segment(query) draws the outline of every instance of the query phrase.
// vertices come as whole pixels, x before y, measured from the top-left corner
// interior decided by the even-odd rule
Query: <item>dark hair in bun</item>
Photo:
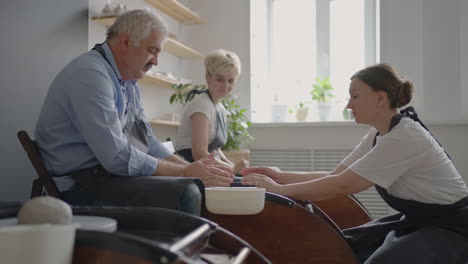
[[[409,104],[412,98],[414,87],[413,82],[407,80],[403,81],[402,79],[394,68],[388,64],[384,63],[380,63],[363,69],[354,74],[350,79],[357,78],[365,83],[369,86],[376,91],[385,91],[389,99],[391,108],[399,108]]]

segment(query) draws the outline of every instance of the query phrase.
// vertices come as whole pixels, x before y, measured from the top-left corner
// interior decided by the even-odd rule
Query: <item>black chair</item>
[[[42,161],[41,156],[36,145],[34,140],[31,139],[26,131],[22,130],[17,133],[17,136],[29,158],[34,168],[38,175],[38,178],[33,181],[31,194],[31,198],[44,195],[44,194],[55,197],[61,199],[60,193],[56,185],[51,176],[48,172],[45,166]]]

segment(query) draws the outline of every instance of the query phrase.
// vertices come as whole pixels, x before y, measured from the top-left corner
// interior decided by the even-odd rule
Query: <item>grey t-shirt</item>
[[[226,111],[223,105],[219,103],[215,106],[209,97],[207,93],[202,93],[194,98],[193,100],[184,107],[183,112],[181,119],[181,125],[178,130],[177,136],[175,140],[175,146],[176,150],[188,149],[192,149],[192,122],[191,118],[193,114],[197,113],[201,113],[207,118],[209,122],[208,137],[208,143],[212,142],[216,134],[217,126],[217,109],[222,115],[226,116]]]

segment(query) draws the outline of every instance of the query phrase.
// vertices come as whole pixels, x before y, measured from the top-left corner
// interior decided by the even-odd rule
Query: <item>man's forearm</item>
[[[164,160],[174,163],[182,165],[188,165],[189,163],[189,162],[185,160],[181,157],[178,155],[174,154],[174,155],[169,156],[166,158]]]
[[[153,176],[179,176],[184,177],[186,176],[185,169],[188,163],[184,164],[176,162],[171,161],[166,158],[165,160],[158,160],[158,165],[154,173],[153,172]]]

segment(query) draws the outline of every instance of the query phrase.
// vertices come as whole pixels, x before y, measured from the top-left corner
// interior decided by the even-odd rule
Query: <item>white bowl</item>
[[[265,189],[256,187],[209,187],[205,189],[205,193],[206,207],[208,211],[215,214],[234,215],[250,215],[259,213],[264,209],[265,195]]]
[[[72,224],[66,225],[35,224],[37,225],[16,225],[0,227],[0,249],[1,263],[30,264],[71,264],[74,249],[75,233],[75,225]]]

